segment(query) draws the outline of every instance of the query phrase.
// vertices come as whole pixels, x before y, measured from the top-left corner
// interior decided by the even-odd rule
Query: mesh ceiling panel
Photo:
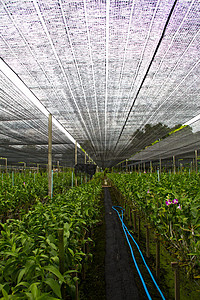
[[[199,132],[200,125],[200,121],[196,121],[192,126],[188,126],[177,132],[171,135],[157,143],[134,155],[133,158],[135,160],[141,162],[163,159],[172,158],[172,156],[185,159],[193,159],[195,156],[195,150],[200,150],[200,130]]]
[[[177,126],[185,123],[200,113],[199,91],[200,87],[200,0],[131,0],[47,0],[11,1],[1,0],[0,5],[0,40],[1,58],[19,77],[43,105],[88,153],[99,166],[111,166],[131,156],[156,140],[161,138]],[[47,118],[23,94],[17,87],[11,84],[2,71],[0,75],[0,133],[1,155],[10,155],[14,161],[24,154],[26,159],[46,161],[47,157]],[[69,158],[73,160],[74,144],[54,126],[53,131],[53,154],[70,164]],[[190,145],[190,135],[185,134],[185,143]],[[175,136],[181,139],[181,133]]]

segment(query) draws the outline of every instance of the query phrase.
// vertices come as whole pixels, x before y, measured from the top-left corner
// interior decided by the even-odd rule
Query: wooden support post
[[[126,174],[128,171],[128,159],[126,159]]]
[[[39,173],[39,164],[37,164],[37,173]]]
[[[156,275],[157,279],[159,279],[160,273],[160,237],[159,239],[160,235],[158,234],[156,234]]]
[[[198,171],[198,159],[197,161],[198,153],[196,149],[195,151],[195,170],[197,175]]]
[[[146,257],[149,258],[150,257],[149,242],[149,228],[148,224],[145,225],[146,229]]]
[[[57,163],[58,175],[60,173],[60,169],[59,162],[58,160]]]
[[[53,115],[49,114],[48,131],[48,193],[49,197],[51,197],[51,193],[52,179],[52,116]]]
[[[137,171],[136,168],[136,163],[134,166],[134,171],[136,172]]]
[[[144,161],[143,165],[143,169],[145,169],[142,171],[146,172],[146,166]]]
[[[75,165],[77,165],[77,142],[75,142]],[[75,174],[75,185],[77,188],[77,177]]]
[[[175,300],[180,300],[180,272],[178,262],[171,262],[171,265],[174,271],[175,277]]]
[[[173,156],[173,171],[175,175],[176,173],[176,163],[175,156]]]

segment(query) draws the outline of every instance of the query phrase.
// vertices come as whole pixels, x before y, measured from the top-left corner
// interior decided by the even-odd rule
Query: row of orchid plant
[[[0,254],[0,292],[2,299],[32,299],[36,300],[49,299],[63,299],[63,291],[74,300],[75,294],[75,289],[77,278],[75,274],[80,272],[82,267],[82,263],[87,261],[91,255],[84,250],[86,243],[92,242],[87,233],[98,221],[100,211],[99,206],[101,191],[101,180],[95,178],[90,182],[69,190],[65,193],[55,195],[45,203],[38,200],[33,204],[28,213],[22,215],[21,220],[17,219],[8,219],[5,223],[1,223]],[[64,230],[64,272],[60,272],[59,261],[58,232],[60,228]]]
[[[12,172],[7,174],[5,173],[1,173],[0,198],[0,216],[2,221],[3,221],[10,217],[17,216],[23,213],[23,211],[27,212],[28,208],[37,200],[43,201],[43,202],[47,200],[48,190],[48,178],[46,173],[37,173],[35,172],[17,173]],[[58,173],[53,174],[53,194],[66,193],[71,186],[75,184],[75,179],[72,175],[72,171],[68,171],[70,172]],[[71,183],[73,179],[73,184]]]
[[[158,177],[157,173],[151,174],[143,173],[121,174],[113,173],[108,175],[111,180],[121,193],[127,200],[128,206],[135,209],[136,208],[140,214],[144,216],[147,222],[154,228],[156,233],[160,234],[180,261],[187,261],[189,266],[189,272],[193,269],[200,267],[199,257],[200,259],[200,188],[200,174],[199,174],[185,172],[180,174],[173,174],[163,173]]]

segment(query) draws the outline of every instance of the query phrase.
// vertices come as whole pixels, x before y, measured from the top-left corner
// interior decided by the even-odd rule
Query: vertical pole
[[[173,156],[173,169],[175,175],[176,173],[176,165],[175,156]]]
[[[49,113],[48,130],[48,196],[51,197],[52,180],[52,115],[50,114]]]
[[[77,142],[75,142],[75,165],[77,165]],[[75,185],[77,188],[77,177],[75,174]]]
[[[195,170],[197,175],[198,171],[198,163],[197,159],[198,153],[196,149],[195,151]]]
[[[128,159],[126,159],[126,173],[128,173]]]
[[[134,168],[135,174],[137,170],[136,169],[136,165],[135,163]]]
[[[14,171],[12,171],[12,186],[14,186]]]
[[[73,187],[73,168],[72,170],[72,189]]]
[[[53,171],[52,169],[52,174],[51,187],[51,200],[53,196]]]
[[[132,220],[134,231],[135,234],[136,232],[136,210],[133,210],[132,217],[133,215],[133,220]]]
[[[149,244],[149,228],[148,223],[146,226],[145,224],[146,230],[146,255],[148,259],[150,257]]]
[[[150,173],[152,173],[152,161],[150,161]]]
[[[59,162],[58,160],[57,163],[58,175],[60,173],[60,169]]]
[[[145,161],[143,164],[144,174],[146,171]]]
[[[157,171],[158,179],[158,183],[160,180],[159,168]]]
[[[85,152],[85,165],[87,161],[87,157]],[[87,182],[86,175],[85,173],[85,179],[84,177],[85,183]]]
[[[162,162],[160,157],[160,165],[159,170],[160,168],[160,173],[161,175],[162,166]]]
[[[39,173],[39,164],[37,164],[37,173]]]
[[[59,270],[61,274],[64,274],[65,269],[64,266],[65,262],[64,253],[64,232],[63,228],[59,228],[58,231],[58,248],[59,264]],[[65,288],[64,284],[62,284],[61,289],[62,299],[65,299],[66,295],[65,296],[66,292],[65,294]]]
[[[140,241],[140,226],[141,228],[140,223],[140,216],[138,214],[138,241]]]
[[[174,270],[175,278],[175,300],[180,300],[180,277],[179,266],[177,262],[171,262],[171,265]]]
[[[5,172],[7,175],[7,158],[5,158]]]
[[[156,275],[157,279],[159,279],[160,271],[160,243],[159,234],[157,234],[156,237]]]

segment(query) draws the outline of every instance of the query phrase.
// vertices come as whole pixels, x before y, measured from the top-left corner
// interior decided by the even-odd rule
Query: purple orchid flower
[[[169,199],[167,200],[165,201],[167,202],[165,202],[167,206],[173,203],[170,201],[170,199]]]
[[[172,202],[173,204],[177,204],[178,203],[178,199],[174,199]]]

